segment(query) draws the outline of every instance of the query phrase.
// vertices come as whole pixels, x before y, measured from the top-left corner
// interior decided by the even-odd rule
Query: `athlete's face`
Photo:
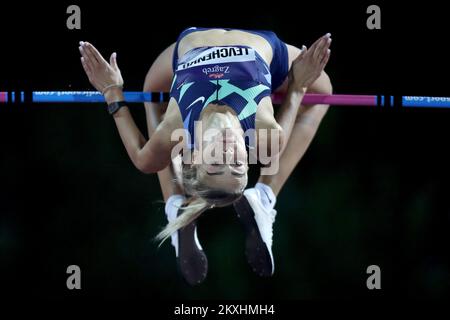
[[[248,181],[247,170],[242,170],[243,173],[237,173],[238,171],[233,167],[229,165],[221,165],[215,166],[210,171],[208,167],[203,166],[198,169],[197,174],[198,179],[206,186],[211,189],[217,189],[225,191],[231,193],[240,193],[244,190],[246,186]]]
[[[199,172],[202,182],[213,187],[233,191],[245,187],[247,183],[247,173],[248,169],[247,158],[247,153],[244,140],[241,129],[226,128],[212,133],[208,136],[206,132],[203,138],[203,158],[199,166]]]

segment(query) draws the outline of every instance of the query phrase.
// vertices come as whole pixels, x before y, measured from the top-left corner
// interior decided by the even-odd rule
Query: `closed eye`
[[[214,175],[223,175],[224,173],[224,171],[220,171],[222,172],[216,172],[212,173],[208,172],[206,173],[211,176]],[[235,176],[241,177],[245,176],[246,173],[242,173],[232,172],[230,173]]]
[[[231,172],[231,174],[236,176],[241,177],[245,176],[246,173],[243,173]]]
[[[238,161],[238,162],[231,164],[231,166],[236,167],[242,167],[243,166],[243,162]]]

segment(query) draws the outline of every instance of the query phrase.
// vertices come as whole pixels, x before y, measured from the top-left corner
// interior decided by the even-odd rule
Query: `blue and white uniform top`
[[[201,47],[192,49],[179,58],[177,53],[179,41],[188,34],[197,31],[208,30],[205,28],[189,28],[182,32],[178,39],[175,49],[173,62],[174,74],[170,94],[177,102],[182,116],[184,127],[189,131],[191,140],[188,144],[188,148],[194,148],[195,121],[199,120],[202,110],[212,103],[230,106],[236,113],[244,131],[255,128],[255,118],[258,105],[261,99],[271,94],[276,88],[282,84],[288,74],[288,60],[287,47],[273,32],[265,31],[245,31],[263,36],[271,44],[273,51],[273,57],[270,67],[253,48],[240,45],[228,46]]]

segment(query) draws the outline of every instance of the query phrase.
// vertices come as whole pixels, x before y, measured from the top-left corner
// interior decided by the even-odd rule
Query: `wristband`
[[[111,88],[115,87],[120,88],[122,89],[123,87],[123,85],[117,84],[113,84],[109,85],[102,89],[104,90],[101,91],[102,95],[106,95],[104,94]]]

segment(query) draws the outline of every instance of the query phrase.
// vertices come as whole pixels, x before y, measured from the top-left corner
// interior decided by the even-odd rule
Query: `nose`
[[[226,152],[234,152],[234,149],[235,145],[233,143],[225,142],[223,144],[223,151]]]
[[[223,144],[223,152],[226,153],[235,153],[237,148],[237,146],[235,142],[233,140],[232,142],[228,141],[224,141]]]
[[[224,162],[225,163],[235,163],[237,159],[236,145],[234,144],[229,144],[228,146],[224,146],[223,154]]]

